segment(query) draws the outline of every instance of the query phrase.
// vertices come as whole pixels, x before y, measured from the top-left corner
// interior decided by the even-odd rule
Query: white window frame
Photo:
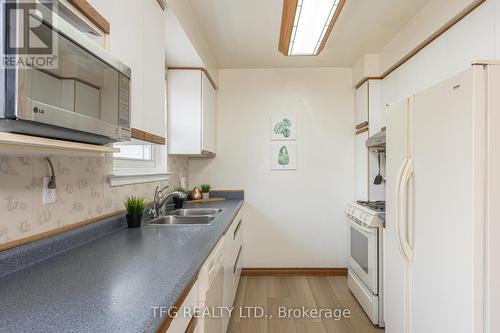
[[[135,142],[141,142],[152,145],[153,149],[152,153],[153,157],[152,160],[139,160],[113,157],[113,175],[109,176],[110,186],[117,186],[158,181],[166,181],[171,173],[167,172],[167,154],[166,145],[161,145],[132,139]]]

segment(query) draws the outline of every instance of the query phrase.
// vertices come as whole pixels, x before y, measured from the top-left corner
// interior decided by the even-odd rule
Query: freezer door
[[[409,99],[389,106],[386,113],[387,121],[387,153],[386,168],[387,180],[386,187],[387,191],[386,222],[386,227],[384,231],[384,299],[386,330],[387,333],[400,333],[405,332],[404,325],[405,293],[405,261],[402,254],[399,243],[396,224],[397,220],[397,209],[399,176],[403,167],[407,161],[408,157],[407,144],[408,146],[408,107]]]
[[[415,174],[414,247],[413,302],[414,332],[451,332],[460,333],[473,332],[473,257],[474,249],[473,206],[474,198],[473,193],[474,137],[473,104],[474,98],[484,98],[473,94],[473,71],[470,69],[414,96],[414,170]]]

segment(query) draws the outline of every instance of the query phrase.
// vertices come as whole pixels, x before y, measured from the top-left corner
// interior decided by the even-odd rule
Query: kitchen
[[[0,70],[0,332],[151,332],[309,332],[499,332],[499,308],[498,227],[493,223],[492,208],[498,193],[496,135],[496,90],[499,53],[499,0],[337,1],[300,1],[156,0],[15,2],[2,0],[0,12],[2,19],[2,57],[20,61],[34,55],[48,60],[40,49],[11,48],[6,26],[21,38],[23,8],[41,42],[56,41],[50,49],[58,63],[38,68],[3,65]],[[299,28],[309,20],[311,30]]]

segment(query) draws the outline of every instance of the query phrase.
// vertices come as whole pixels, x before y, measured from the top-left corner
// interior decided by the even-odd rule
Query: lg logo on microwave
[[[57,1],[46,1],[40,2],[36,0],[3,0],[2,3],[3,8],[0,9],[2,16],[0,20],[3,26],[3,34],[2,38],[5,38],[5,51],[2,55],[1,67],[6,68],[19,68],[34,67],[52,69],[57,69],[57,47],[58,35],[56,31],[50,28],[54,24],[53,19],[57,12]]]
[[[36,114],[45,114],[45,110],[41,109],[39,109],[39,108],[35,106],[34,108],[33,106],[33,112]]]

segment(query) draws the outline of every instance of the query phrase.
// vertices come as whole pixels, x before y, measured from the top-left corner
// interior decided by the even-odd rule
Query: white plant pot
[[[207,200],[205,199],[209,199],[209,192],[205,193],[202,193],[202,199]]]

